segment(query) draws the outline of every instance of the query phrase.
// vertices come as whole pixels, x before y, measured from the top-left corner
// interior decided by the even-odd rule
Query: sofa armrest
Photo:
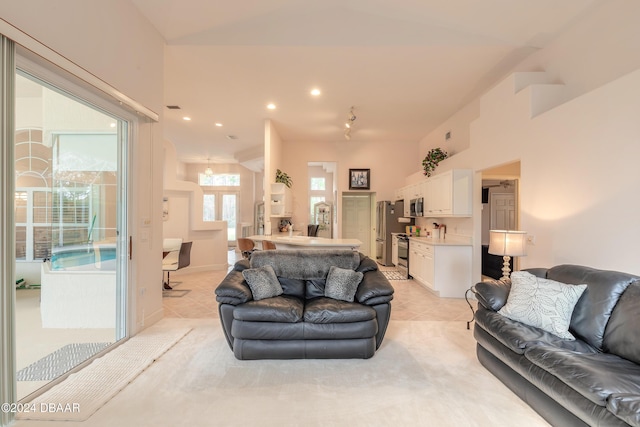
[[[492,280],[477,283],[474,287],[474,293],[478,303],[484,307],[493,311],[497,311],[505,305],[510,291],[511,284],[510,280]]]
[[[358,287],[355,297],[356,301],[362,304],[369,305],[374,305],[388,302],[392,300],[393,298],[394,289],[391,284],[381,271],[377,270],[372,271],[367,271],[364,275],[362,280]]]
[[[215,291],[216,299],[219,303],[224,303],[233,305],[237,305],[245,303],[253,299],[253,296],[251,290],[245,280],[241,271],[235,271],[235,270],[228,273],[221,283],[217,287]]]

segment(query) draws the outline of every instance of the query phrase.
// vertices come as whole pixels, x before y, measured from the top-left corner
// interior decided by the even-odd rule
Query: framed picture
[[[349,169],[349,190],[370,190],[370,169]]]

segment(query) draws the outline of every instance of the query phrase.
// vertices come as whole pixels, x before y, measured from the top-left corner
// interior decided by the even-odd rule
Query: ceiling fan
[[[513,182],[509,180],[503,180],[498,183],[499,184],[483,185],[482,187],[483,189],[488,188],[503,187],[506,189],[513,185]]]

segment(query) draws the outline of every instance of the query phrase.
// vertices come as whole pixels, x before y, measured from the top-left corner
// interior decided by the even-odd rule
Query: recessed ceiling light
[[[318,96],[322,93],[321,92],[319,89],[315,88],[313,89],[312,89],[310,93],[312,93],[310,94],[314,96]]]
[[[272,110],[276,109],[276,105],[272,103],[270,103],[265,107],[268,109]]]
[[[182,118],[184,119],[182,120],[189,121],[192,119],[190,117],[186,116]]]
[[[222,127],[223,125],[224,124],[217,122],[219,123],[215,123],[215,126],[218,127]]]
[[[110,123],[110,127],[113,128],[117,127],[116,126],[116,123]]]

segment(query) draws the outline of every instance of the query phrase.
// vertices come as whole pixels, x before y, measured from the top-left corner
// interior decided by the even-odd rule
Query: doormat
[[[177,298],[182,297],[189,293],[192,290],[183,290],[173,289],[171,290],[163,290],[163,297],[168,297]]]
[[[182,327],[169,329],[157,327],[153,325],[109,352],[93,361],[87,366],[71,375],[63,381],[23,405],[34,410],[16,413],[16,419],[23,419],[57,421],[83,421],[87,419],[192,330]]]
[[[17,381],[49,381],[57,378],[93,356],[101,351],[112,343],[107,342],[101,343],[78,343],[68,344],[17,372]]]
[[[384,270],[382,272],[387,279],[390,280],[406,280],[408,279],[406,275],[403,275],[400,271],[396,270]]]

